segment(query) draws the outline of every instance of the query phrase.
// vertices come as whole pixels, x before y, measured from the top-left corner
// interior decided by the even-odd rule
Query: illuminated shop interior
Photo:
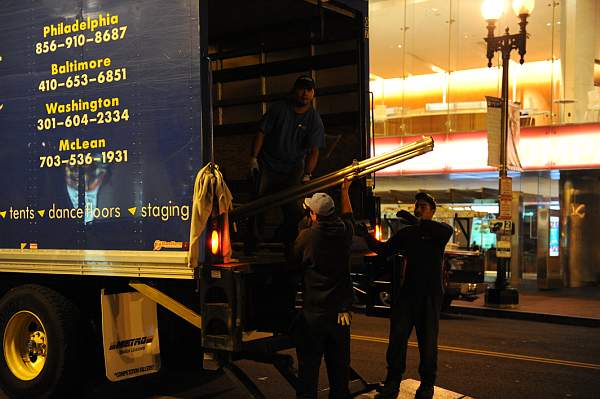
[[[502,71],[498,54],[492,61],[493,67],[487,68],[485,36],[486,24],[481,12],[482,0],[371,0],[370,5],[370,88],[373,96],[372,107],[376,154],[426,135],[435,137],[436,146],[433,152],[386,170],[377,177],[375,190],[382,198],[382,209],[390,215],[392,208],[412,203],[414,191],[431,190],[446,208],[485,209],[488,215],[473,220],[478,229],[469,240],[484,249],[493,245],[485,230],[485,221],[497,216],[498,174],[495,168],[487,166],[487,125],[486,96],[500,97]],[[519,153],[524,170],[511,172],[515,202],[520,220],[517,241],[518,265],[511,277],[515,281],[536,279],[541,267],[553,267],[550,273],[559,284],[571,286],[597,284],[600,277],[600,256],[582,248],[592,243],[573,244],[582,232],[598,234],[600,195],[600,2],[591,0],[537,1],[528,20],[527,31],[529,35],[524,65],[519,64],[518,55],[513,54],[509,67],[509,100],[520,107],[520,132]],[[507,26],[513,34],[519,30],[518,19],[507,0],[495,32],[501,35]],[[540,266],[540,253],[554,261]],[[572,210],[584,208],[588,211],[578,213]]]

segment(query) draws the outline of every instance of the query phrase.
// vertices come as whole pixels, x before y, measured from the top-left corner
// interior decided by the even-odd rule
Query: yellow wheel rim
[[[40,319],[34,314],[28,311],[21,311],[12,316],[5,328],[3,346],[6,363],[11,372],[19,379],[27,381],[32,380],[38,376],[43,370],[47,356],[47,342],[46,331]]]

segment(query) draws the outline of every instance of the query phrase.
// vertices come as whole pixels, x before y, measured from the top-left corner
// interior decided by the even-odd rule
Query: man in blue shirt
[[[295,80],[290,99],[272,104],[260,122],[259,131],[255,138],[252,148],[249,166],[253,176],[259,176],[258,191],[258,197],[271,194],[299,184],[309,182],[318,161],[319,150],[324,144],[324,128],[320,115],[312,106],[312,102],[315,96],[315,82],[310,76],[302,75]],[[297,203],[293,202],[284,205],[282,209],[284,218],[282,228],[281,237],[288,251],[291,245],[297,234],[297,224],[301,217],[301,213]],[[256,228],[251,221],[249,228],[252,236],[248,243],[251,251],[256,244]]]

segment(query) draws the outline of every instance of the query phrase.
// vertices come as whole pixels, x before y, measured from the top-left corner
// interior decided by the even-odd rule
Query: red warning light
[[[213,230],[211,234],[210,244],[211,248],[211,252],[213,255],[217,255],[219,251],[219,234],[217,230]]]
[[[377,224],[375,227],[374,236],[376,240],[381,241],[382,237],[382,232],[381,225]]]

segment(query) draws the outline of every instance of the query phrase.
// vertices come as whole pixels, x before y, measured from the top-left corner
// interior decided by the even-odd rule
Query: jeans
[[[263,166],[260,173],[257,191],[257,197],[273,194],[278,192],[301,184],[301,180],[303,173],[303,165],[299,164],[296,168],[287,173],[282,173],[271,170]],[[298,223],[302,217],[302,211],[298,201],[292,201],[281,206],[283,221],[276,234],[284,244],[287,253],[290,249],[298,233]],[[260,214],[249,218],[248,223],[248,229],[246,239],[246,249],[255,250],[261,234],[264,233],[264,215]]]
[[[443,297],[439,295],[434,296],[410,296],[398,298],[393,305],[390,326],[389,343],[386,355],[388,371],[387,380],[400,380],[406,368],[407,343],[413,328],[415,326],[420,357],[419,372],[422,384],[434,386],[437,369],[437,355],[440,311]]]
[[[310,314],[301,313],[294,324],[293,333],[296,343],[299,372],[299,388],[297,392],[297,398],[305,398],[316,399],[318,392],[319,371],[322,357],[325,360],[330,389],[328,398],[335,399],[345,399],[350,397],[349,387],[350,365],[350,326],[343,326],[337,323],[337,314],[314,316]]]

